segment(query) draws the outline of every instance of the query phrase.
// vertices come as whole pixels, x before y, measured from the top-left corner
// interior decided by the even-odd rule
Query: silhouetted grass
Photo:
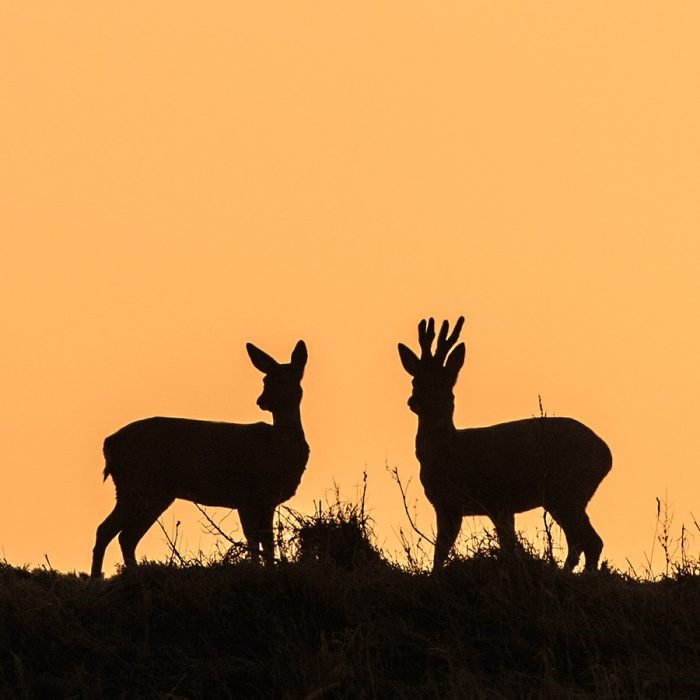
[[[0,696],[24,698],[556,698],[698,697],[700,690],[700,581],[695,564],[651,582],[607,570],[594,574],[567,574],[538,556],[526,552],[508,563],[487,547],[466,560],[454,559],[438,577],[387,562],[373,543],[364,510],[350,506],[299,520],[284,561],[268,569],[225,555],[207,563],[185,559],[180,565],[150,563],[100,582],[80,576],[0,565]]]

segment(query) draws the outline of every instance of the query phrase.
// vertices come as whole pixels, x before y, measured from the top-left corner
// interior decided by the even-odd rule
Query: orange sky
[[[575,416],[608,440],[614,455],[614,467],[588,509],[614,564],[642,563],[653,542],[655,497],[668,495],[679,523],[700,515],[698,409],[700,213],[700,6],[693,2],[349,2],[239,3],[223,2],[55,3],[30,1],[0,4],[0,299],[3,438],[0,442],[0,554],[13,564],[50,562],[61,570],[87,570],[96,526],[113,507],[113,487],[101,482],[101,439],[128,421],[156,414],[248,422],[266,418],[254,405],[262,382],[244,352],[247,340],[284,359],[300,337],[310,348],[302,412],[313,455],[293,506],[307,513],[336,479],[350,497],[367,468],[370,504],[384,548],[398,550],[395,530],[407,523],[385,465],[398,466],[418,499],[421,524],[429,528],[434,516],[419,487],[413,448],[416,420],[405,405],[411,385],[398,360],[397,341],[416,346],[416,324],[422,316],[466,317],[467,360],[456,389],[456,424],[466,427],[537,415],[539,393],[549,414]],[[166,525],[181,517],[187,547],[208,546],[193,506],[181,503],[165,515]],[[139,555],[162,556],[162,535],[155,527],[140,544]],[[107,569],[120,559],[115,541],[107,552]],[[518,523],[539,523],[539,513]]]

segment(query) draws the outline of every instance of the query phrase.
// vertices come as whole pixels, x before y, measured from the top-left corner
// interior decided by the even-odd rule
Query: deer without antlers
[[[463,515],[486,515],[492,520],[502,550],[513,550],[516,544],[514,514],[543,506],[565,532],[568,550],[565,567],[573,570],[584,552],[586,570],[596,569],[604,543],[593,528],[585,511],[587,504],[612,465],[612,455],[606,443],[582,423],[570,418],[533,418],[478,428],[456,429],[453,422],[454,400],[453,388],[465,358],[465,343],[456,344],[465,319],[460,317],[450,334],[448,321],[442,322],[434,353],[435,319],[421,320],[418,329],[421,358],[401,343],[398,349],[403,368],[413,377],[413,392],[407,404],[417,415],[416,455],[420,464],[420,476],[426,495],[436,511],[437,535],[434,556],[434,571],[442,566],[457,537]]]
[[[294,494],[299,484],[308,459],[309,452],[300,417],[301,383],[307,359],[307,350],[303,341],[299,341],[293,351],[290,364],[281,364],[249,342],[246,347],[253,365],[264,374],[264,389],[257,401],[259,407],[272,413],[273,423],[238,424],[175,418],[153,417],[126,425],[104,441],[105,468],[104,479],[111,475],[116,488],[117,501],[113,510],[98,528],[92,562],[91,577],[100,577],[106,545],[118,534],[125,565],[134,565],[136,544],[176,497],[207,505],[237,509],[253,560],[258,561],[261,544],[265,560],[270,563],[274,560],[273,517],[275,508]]]

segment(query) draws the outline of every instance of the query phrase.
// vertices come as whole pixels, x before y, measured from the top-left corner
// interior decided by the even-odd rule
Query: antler
[[[449,325],[447,320],[443,321],[438,335],[435,354],[432,353],[432,345],[435,338],[435,322],[434,318],[421,320],[418,327],[418,337],[421,350],[421,361],[434,361],[442,366],[449,352],[457,341],[464,323],[464,317],[460,316],[456,323],[452,332],[448,337]]]
[[[432,354],[431,350],[432,344],[435,338],[435,322],[433,318],[430,318],[426,323],[425,319],[420,321],[418,328],[418,333],[419,343],[421,350],[421,360],[432,359]]]
[[[447,320],[443,321],[438,337],[434,358],[436,362],[442,365],[446,359],[447,355],[457,341],[464,323],[464,317],[460,316],[457,321],[452,332],[448,337],[449,324]]]

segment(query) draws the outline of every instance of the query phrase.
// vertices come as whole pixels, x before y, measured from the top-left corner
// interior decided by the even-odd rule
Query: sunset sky
[[[117,3],[0,1],[0,303],[1,319],[0,555],[15,565],[50,563],[61,571],[88,570],[96,526],[114,506],[114,487],[102,481],[102,439],[127,422],[156,414],[250,423],[270,418],[254,404],[262,384],[244,349],[249,340],[285,362],[300,337],[309,349],[302,414],[312,456],[292,506],[307,514],[336,482],[352,498],[366,468],[378,541],[388,552],[400,549],[396,531],[407,526],[398,491],[385,467],[399,467],[426,530],[433,525],[433,510],[422,495],[413,447],[417,419],[407,408],[411,380],[399,364],[397,341],[417,348],[416,326],[421,317],[466,318],[467,359],[456,387],[455,423],[462,428],[539,415],[538,394],[548,414],[576,417],[609,442],[614,465],[588,509],[605,543],[603,556],[622,568],[641,565],[652,552],[657,497],[669,499],[677,527],[700,516],[700,274],[700,5],[695,2],[395,2],[193,3],[176,0]],[[162,518],[168,530],[180,518],[184,549],[209,548],[194,506],[180,502]],[[164,555],[163,535],[155,526],[143,540],[137,554],[154,558]],[[533,537],[542,514],[537,512],[516,522]],[[107,551],[106,571],[121,559],[116,540]]]

